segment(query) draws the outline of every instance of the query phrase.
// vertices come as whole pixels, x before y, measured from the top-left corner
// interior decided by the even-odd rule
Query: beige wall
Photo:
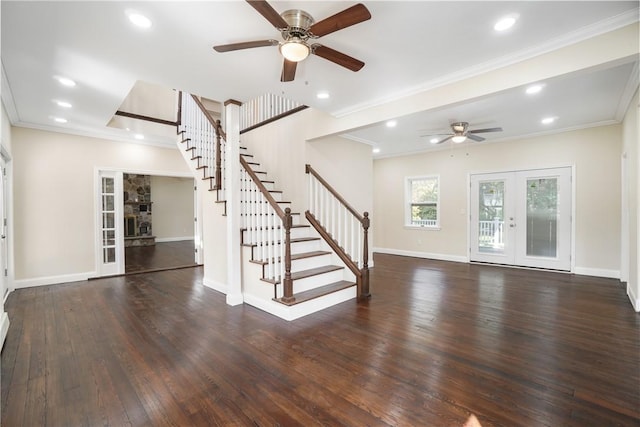
[[[374,244],[376,248],[458,260],[467,260],[468,222],[467,207],[469,174],[476,173],[575,165],[576,211],[575,261],[576,269],[586,273],[609,275],[620,274],[620,172],[621,126],[615,125],[508,142],[448,148],[435,152],[383,159],[374,161]],[[408,176],[427,175],[439,174],[441,185],[441,231],[404,228],[404,178]]]
[[[152,229],[157,241],[169,240],[192,239],[194,235],[194,178],[158,176],[153,175],[151,179],[151,195],[153,203],[153,216]]]
[[[635,95],[625,116],[622,127],[623,153],[626,166],[626,186],[622,186],[626,193],[626,202],[623,208],[628,221],[628,232],[621,238],[628,239],[622,243],[627,252],[626,256],[627,276],[622,279],[627,280],[627,291],[636,311],[640,311],[640,240],[638,236],[640,221],[640,211],[638,207],[640,199],[640,175],[639,171],[640,165],[640,152],[638,140],[640,136],[639,123],[640,108],[638,91]]]
[[[177,150],[144,145],[116,142],[93,138],[14,127],[12,133],[14,174],[15,256],[15,280],[50,278],[72,279],[95,271],[94,188],[94,176],[97,168],[114,169],[154,175],[188,174],[190,171]]]

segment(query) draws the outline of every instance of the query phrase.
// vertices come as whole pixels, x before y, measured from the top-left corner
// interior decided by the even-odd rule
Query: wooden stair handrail
[[[190,94],[195,102],[203,113],[207,119],[216,130],[216,132],[220,134],[222,138],[226,141],[226,135],[221,126],[220,121],[213,118],[209,112],[196,95]]]
[[[305,164],[305,173],[313,175],[346,209],[363,224],[365,218],[349,204],[339,193],[318,174],[309,164]]]
[[[321,236],[329,245],[350,270],[359,278],[362,274],[357,264],[351,259],[318,221],[312,213],[308,209],[305,213],[305,217]]]
[[[360,222],[363,232],[363,240],[362,267],[359,269],[358,265],[339,244],[308,209],[305,213],[305,217],[338,256],[353,273],[356,276],[359,299],[370,299],[369,282],[368,251],[369,251],[368,236],[368,232],[370,225],[370,220],[368,212],[364,212],[362,215],[358,212],[325,180],[307,163],[305,167],[305,172],[312,175],[326,190]]]
[[[239,156],[241,164],[245,170],[249,175],[257,187],[263,195],[267,200],[278,216],[284,221],[285,213],[261,181],[257,176],[243,156]]]
[[[293,225],[293,221],[291,211],[288,207],[283,211],[274,198],[257,176],[247,161],[240,154],[239,158],[241,164],[256,186],[271,206],[282,221],[282,225],[285,233],[284,260],[284,276],[282,277],[283,293],[282,302],[289,304],[293,303],[296,299],[293,295],[293,280],[291,274],[291,241],[290,232]]]

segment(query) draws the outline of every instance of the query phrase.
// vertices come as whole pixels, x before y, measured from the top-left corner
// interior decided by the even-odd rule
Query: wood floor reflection
[[[312,426],[461,426],[470,414],[476,414],[483,426],[638,426],[640,422],[640,316],[634,312],[619,281],[574,275],[377,255],[371,277],[372,300],[362,303],[350,301],[293,322],[282,321],[248,305],[228,306],[224,295],[203,286],[201,267],[18,290],[10,294],[6,306],[11,324],[2,355],[2,425],[7,426]]]
[[[181,240],[183,241],[163,242],[158,242],[152,246],[141,246],[125,248],[125,273],[136,273],[144,271],[150,271],[162,269],[168,269],[189,266],[195,266],[194,240]]]

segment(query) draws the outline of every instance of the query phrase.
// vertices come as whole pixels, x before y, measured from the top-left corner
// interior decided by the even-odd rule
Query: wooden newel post
[[[290,208],[285,208],[285,215],[283,219],[283,225],[285,232],[285,255],[284,260],[285,270],[283,282],[283,294],[282,302],[289,303],[295,301],[293,294],[293,282],[291,276],[291,248],[290,233],[293,223],[293,219]]]
[[[216,131],[215,154],[216,158],[215,175],[215,189],[218,190],[222,189],[222,166],[221,151],[221,130],[222,128],[220,120],[216,120]]]
[[[367,299],[371,297],[369,289],[369,279],[368,256],[368,250],[369,252],[368,243],[368,232],[370,225],[370,220],[368,212],[364,212],[363,215],[362,225],[363,229],[363,266],[361,270],[362,274],[362,282],[361,293],[359,297],[362,299]]]

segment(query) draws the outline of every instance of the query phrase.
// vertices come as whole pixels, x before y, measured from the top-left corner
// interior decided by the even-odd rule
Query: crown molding
[[[6,112],[11,124],[13,125],[19,121],[19,116],[15,105],[15,101],[12,94],[11,88],[7,79],[7,78],[4,66],[0,58],[0,65],[1,69],[0,71],[1,77],[0,96]]]
[[[95,138],[104,140],[108,142],[125,143],[153,146],[171,149],[177,149],[177,145],[175,139],[158,137],[142,140],[138,140],[132,137],[128,132],[124,134],[119,130],[116,129],[92,130],[65,128],[58,127],[25,122],[17,122],[12,126],[50,132]]]
[[[586,26],[550,40],[544,43],[470,67],[423,83],[403,91],[372,101],[354,105],[331,113],[335,117],[339,118],[368,109],[379,106],[430,90],[468,79],[500,69],[589,39],[630,25],[639,21],[638,9],[634,9]]]
[[[624,89],[614,116],[616,120],[621,122],[624,118],[632,100],[639,86],[640,73],[639,69],[639,65],[638,61],[636,61],[628,79],[626,85]]]

